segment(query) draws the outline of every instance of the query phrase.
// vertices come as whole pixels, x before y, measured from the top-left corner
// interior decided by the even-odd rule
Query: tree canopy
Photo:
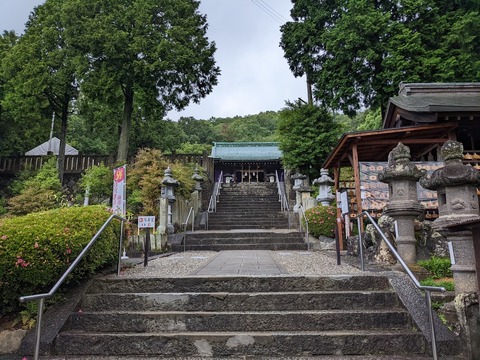
[[[294,76],[301,76],[305,74],[314,87],[314,97],[332,110],[340,110],[351,116],[361,108],[385,108],[389,97],[395,95],[399,82],[444,82],[477,81],[480,75],[480,3],[472,0],[402,0],[398,1],[388,0],[295,0],[291,15],[293,20],[282,26],[281,46]]]
[[[198,12],[199,2],[194,0],[165,0],[160,2],[155,0],[69,0],[65,2],[63,14],[67,23],[67,33],[73,46],[80,50],[83,80],[85,84],[85,92],[94,92],[106,98],[120,90],[123,95],[123,113],[120,125],[120,136],[117,157],[118,161],[125,161],[128,153],[129,139],[135,95],[141,103],[135,104],[146,109],[160,109],[160,115],[173,108],[180,110],[187,106],[191,101],[197,102],[211,92],[213,86],[216,85],[219,72],[214,60],[215,44],[206,37],[207,24],[206,17]]]
[[[284,167],[294,171],[300,171],[305,174],[313,176],[317,175],[322,164],[337,142],[342,132],[342,128],[338,123],[334,122],[332,115],[323,108],[297,101],[294,103],[287,103],[287,107],[283,109],[280,115],[280,121],[277,129],[279,141],[279,147],[283,154],[282,160]]]

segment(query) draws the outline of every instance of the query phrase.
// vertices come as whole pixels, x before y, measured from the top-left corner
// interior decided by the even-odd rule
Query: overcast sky
[[[200,12],[206,14],[209,27],[207,36],[216,43],[217,49],[215,57],[221,72],[218,85],[212,91],[199,105],[193,104],[180,113],[172,112],[167,115],[171,119],[176,120],[181,116],[192,116],[198,119],[208,119],[212,117],[228,117],[248,115],[270,110],[276,111],[284,108],[286,100],[306,99],[306,87],[304,79],[294,78],[289,69],[282,50],[279,46],[280,36],[279,26],[290,19],[289,13],[292,5],[290,0],[201,0]],[[45,2],[40,0],[0,0],[0,30],[14,30],[18,33],[22,33],[29,14],[34,7]]]

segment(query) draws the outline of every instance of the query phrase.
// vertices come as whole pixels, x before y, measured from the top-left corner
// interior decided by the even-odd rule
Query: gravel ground
[[[342,265],[338,266],[334,255],[321,252],[291,251],[272,251],[271,254],[274,260],[285,268],[290,275],[337,275],[357,273],[362,270],[342,262]],[[124,275],[131,276],[163,276],[167,277],[178,276],[188,276],[195,270],[204,265],[216,256],[219,252],[207,251],[191,251],[193,252],[178,253],[167,256],[159,257],[149,261],[148,266],[144,268],[143,263],[126,270]]]

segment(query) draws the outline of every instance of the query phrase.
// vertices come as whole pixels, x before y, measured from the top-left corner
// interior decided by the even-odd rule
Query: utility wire
[[[279,23],[282,24],[287,21],[282,16],[262,0],[251,0],[252,4],[253,3],[268,15],[273,19]]]
[[[263,4],[276,14],[279,15],[277,16],[283,20],[283,22],[288,22],[289,20],[287,19],[280,13],[270,6],[266,1],[262,0],[256,0]]]

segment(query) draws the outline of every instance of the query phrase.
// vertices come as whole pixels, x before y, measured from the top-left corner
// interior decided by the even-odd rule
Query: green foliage
[[[177,154],[190,154],[201,155],[205,153],[210,153],[212,148],[212,145],[205,144],[201,144],[183,143],[176,151]]]
[[[44,212],[34,213],[24,216],[0,220],[0,311],[4,312],[17,310],[19,306],[18,297],[48,291],[96,233],[111,214],[100,206],[62,208]],[[114,221],[105,231],[94,246],[67,279],[67,283],[87,276],[94,273],[96,269],[113,262],[118,251],[118,233],[119,226]]]
[[[79,183],[80,188],[84,191],[89,190],[90,198],[93,202],[101,202],[112,197],[113,175],[113,169],[109,167],[102,164],[103,165],[94,166],[89,169],[83,174],[81,179]]]
[[[193,174],[193,168],[181,164],[168,162],[159,150],[153,149],[140,149],[137,154],[132,168],[127,169],[127,189],[134,189],[131,194],[127,195],[127,199],[129,210],[136,214],[149,215],[156,214],[158,210],[158,202],[160,198],[163,178],[165,170],[169,167],[172,169],[172,176],[179,181],[179,185],[175,190],[176,195],[189,198],[195,183],[191,178]]]
[[[433,256],[431,259],[418,261],[418,264],[424,268],[432,274],[433,279],[439,279],[453,276],[450,269],[451,263],[449,258],[444,258]]]
[[[305,215],[308,221],[309,233],[316,237],[322,236],[331,237],[335,237],[336,216],[336,208],[332,206],[325,206],[319,205],[305,211]]]
[[[154,0],[115,1],[101,0],[69,0],[64,3],[62,14],[66,22],[66,33],[68,38],[81,55],[78,59],[84,93],[90,97],[101,94],[107,101],[111,101],[111,95],[123,94],[123,111],[118,124],[121,130],[118,145],[117,161],[125,162],[129,148],[130,134],[134,109],[140,107],[146,112],[140,117],[147,122],[162,118],[166,112],[174,108],[180,110],[184,108],[191,102],[198,102],[212,91],[213,86],[217,84],[217,77],[220,71],[215,65],[214,54],[216,50],[214,43],[209,41],[206,35],[207,27],[206,17],[198,12],[199,1],[190,0],[168,0],[159,2]],[[151,142],[140,146],[152,146]],[[138,128],[144,123],[137,122]]]
[[[298,170],[313,177],[318,175],[318,171],[328,155],[335,145],[341,134],[341,128],[338,124],[334,122],[330,114],[324,109],[315,106],[303,104],[299,102],[293,103],[287,103],[288,107],[281,112],[277,130],[278,131],[279,147],[283,154],[283,164],[286,168],[294,171]]]
[[[43,211],[54,208],[59,206],[62,198],[62,187],[58,177],[56,166],[56,159],[53,157],[44,163],[42,167],[36,175],[32,177],[27,177],[24,181],[16,183],[15,186],[19,194],[13,197],[8,200],[8,211],[14,215],[24,215],[33,212]]]
[[[352,115],[362,108],[381,108],[384,112],[389,97],[396,95],[399,82],[447,82],[476,81],[480,72],[480,7],[477,2],[452,2],[441,0],[366,1],[362,0],[344,1],[329,1],[299,0],[293,2],[292,20],[281,27],[281,44],[292,73],[296,76],[305,76],[313,86],[314,97],[330,109],[339,110],[348,115]]]
[[[448,291],[454,291],[455,289],[453,279],[451,280],[444,280],[440,281],[431,277],[420,281],[420,284],[424,286],[428,286],[443,287]]]

